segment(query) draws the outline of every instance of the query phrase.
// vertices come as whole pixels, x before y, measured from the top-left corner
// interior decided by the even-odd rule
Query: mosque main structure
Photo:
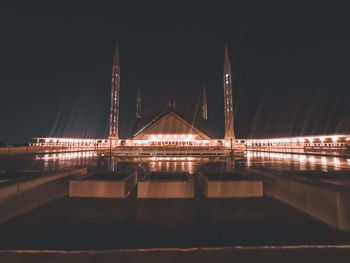
[[[338,134],[281,138],[255,139],[236,139],[234,131],[234,113],[232,87],[232,78],[231,65],[227,46],[225,46],[223,74],[224,110],[224,118],[225,134],[223,139],[214,137],[208,124],[208,109],[205,86],[203,87],[202,110],[200,115],[190,120],[184,116],[177,110],[175,101],[170,100],[166,109],[149,120],[143,119],[141,115],[141,90],[138,86],[136,101],[136,119],[132,132],[128,138],[120,138],[118,133],[119,127],[120,76],[119,49],[117,45],[115,52],[112,70],[112,75],[109,122],[109,134],[108,139],[55,138],[37,138],[33,146],[62,147],[67,147],[71,149],[84,148],[93,149],[97,148],[102,149],[108,148],[111,154],[122,155],[156,155],[160,154],[183,155],[232,155],[241,154],[247,150],[296,153],[314,152],[325,153],[336,153],[349,155],[350,143],[350,134]]]
[[[153,118],[152,121],[144,122],[141,126],[141,99],[140,90],[138,86],[138,91],[136,105],[136,123],[130,139],[137,142],[133,142],[143,146],[149,145],[156,146],[176,145],[177,146],[190,146],[197,143],[210,145],[212,140],[219,142],[210,135],[204,124],[207,122],[208,115],[207,110],[207,103],[205,86],[203,89],[202,112],[202,120],[186,120],[176,109],[176,105],[175,101],[169,101],[168,109]],[[109,140],[112,140],[114,145],[128,144],[125,140],[120,140],[118,135],[119,117],[120,74],[119,51],[117,46],[115,52],[112,73],[110,119]],[[224,68],[224,104],[225,126],[225,136],[224,141],[229,141],[231,146],[235,145],[233,104],[232,93],[231,68],[227,46],[225,47]],[[219,144],[225,144],[222,140]]]

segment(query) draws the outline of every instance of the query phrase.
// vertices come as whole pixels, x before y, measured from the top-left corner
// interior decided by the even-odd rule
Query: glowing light
[[[84,157],[90,157],[97,156],[97,153],[93,152],[82,152],[84,153],[78,152],[80,153],[75,152],[73,153],[68,153],[50,154],[46,154],[42,157],[43,156],[37,156],[36,159],[43,159],[47,161],[50,160],[67,160]]]
[[[333,161],[336,167],[337,166],[341,163],[340,162],[338,158],[333,158]]]

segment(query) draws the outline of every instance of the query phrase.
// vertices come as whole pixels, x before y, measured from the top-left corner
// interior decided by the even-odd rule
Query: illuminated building
[[[212,139],[211,137],[189,123],[179,116],[173,111],[169,111],[168,113],[163,113],[156,119],[152,122],[148,123],[137,132],[133,135],[132,139],[137,140],[148,140],[156,142],[162,142],[169,141],[177,143],[183,142],[187,142],[193,140],[208,140]]]
[[[249,139],[245,142],[248,150],[254,150],[272,152],[278,152],[303,153],[307,152],[311,153],[324,152],[330,153],[331,152],[342,152],[345,154],[349,151],[350,141],[350,135],[346,134],[335,134],[331,135],[323,135],[309,136],[291,137],[277,138],[255,139]]]
[[[161,154],[184,155],[226,155],[240,153],[246,150],[274,152],[295,153],[316,152],[320,153],[349,155],[350,143],[350,135],[342,134],[281,138],[259,139],[236,139],[234,131],[234,121],[232,87],[232,78],[231,65],[227,46],[225,46],[223,74],[224,98],[224,119],[225,135],[224,139],[214,137],[208,126],[208,106],[205,86],[203,84],[202,111],[199,117],[190,120],[185,118],[176,108],[175,100],[169,100],[167,109],[148,120],[141,118],[141,91],[139,86],[136,97],[136,120],[130,136],[123,139],[118,136],[119,120],[120,67],[118,46],[116,49],[113,63],[112,76],[109,133],[108,139],[53,138],[37,138],[33,146],[48,147],[57,147],[61,150],[94,149],[108,149],[116,154],[139,155],[157,155]]]

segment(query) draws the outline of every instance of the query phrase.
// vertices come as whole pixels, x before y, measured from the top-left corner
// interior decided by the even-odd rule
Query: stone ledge
[[[85,178],[82,180],[71,180],[69,186],[69,197],[83,197],[106,198],[124,198],[128,196],[133,188],[137,183],[137,172],[134,172],[119,180],[111,178],[109,179],[98,180],[96,177],[90,181],[89,178]]]
[[[225,180],[215,179],[214,180],[209,178],[204,173],[200,172],[199,175],[199,181],[202,186],[205,196],[209,198],[238,198],[259,197],[263,197],[263,185],[262,181],[254,180],[248,178],[245,180],[244,178],[228,180],[226,177]]]

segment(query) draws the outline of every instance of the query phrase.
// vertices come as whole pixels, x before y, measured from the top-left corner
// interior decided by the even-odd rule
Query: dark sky
[[[120,136],[126,136],[134,121],[137,84],[141,85],[143,115],[148,116],[163,109],[169,99],[176,99],[178,108],[191,112],[199,109],[202,84],[206,83],[208,99],[208,117],[218,136],[223,136],[223,86],[222,79],[224,52],[224,44],[228,44],[232,65],[236,136],[240,138],[317,134],[340,132],[350,132],[350,22],[346,7],[341,6],[295,5],[268,6],[263,0],[263,5],[246,1],[242,5],[230,0],[230,5],[225,6],[215,1],[210,6],[182,4],[165,1],[163,5],[142,5],[133,1],[127,6],[115,1],[105,4],[100,0],[91,4],[73,1],[65,6],[60,2],[45,1],[39,5],[31,1],[19,2],[12,1],[11,5],[2,2],[0,8],[0,86],[1,90],[0,117],[0,140],[21,142],[31,137],[52,136],[106,137],[108,133],[108,119],[112,61],[115,44],[119,44],[121,69]]]

